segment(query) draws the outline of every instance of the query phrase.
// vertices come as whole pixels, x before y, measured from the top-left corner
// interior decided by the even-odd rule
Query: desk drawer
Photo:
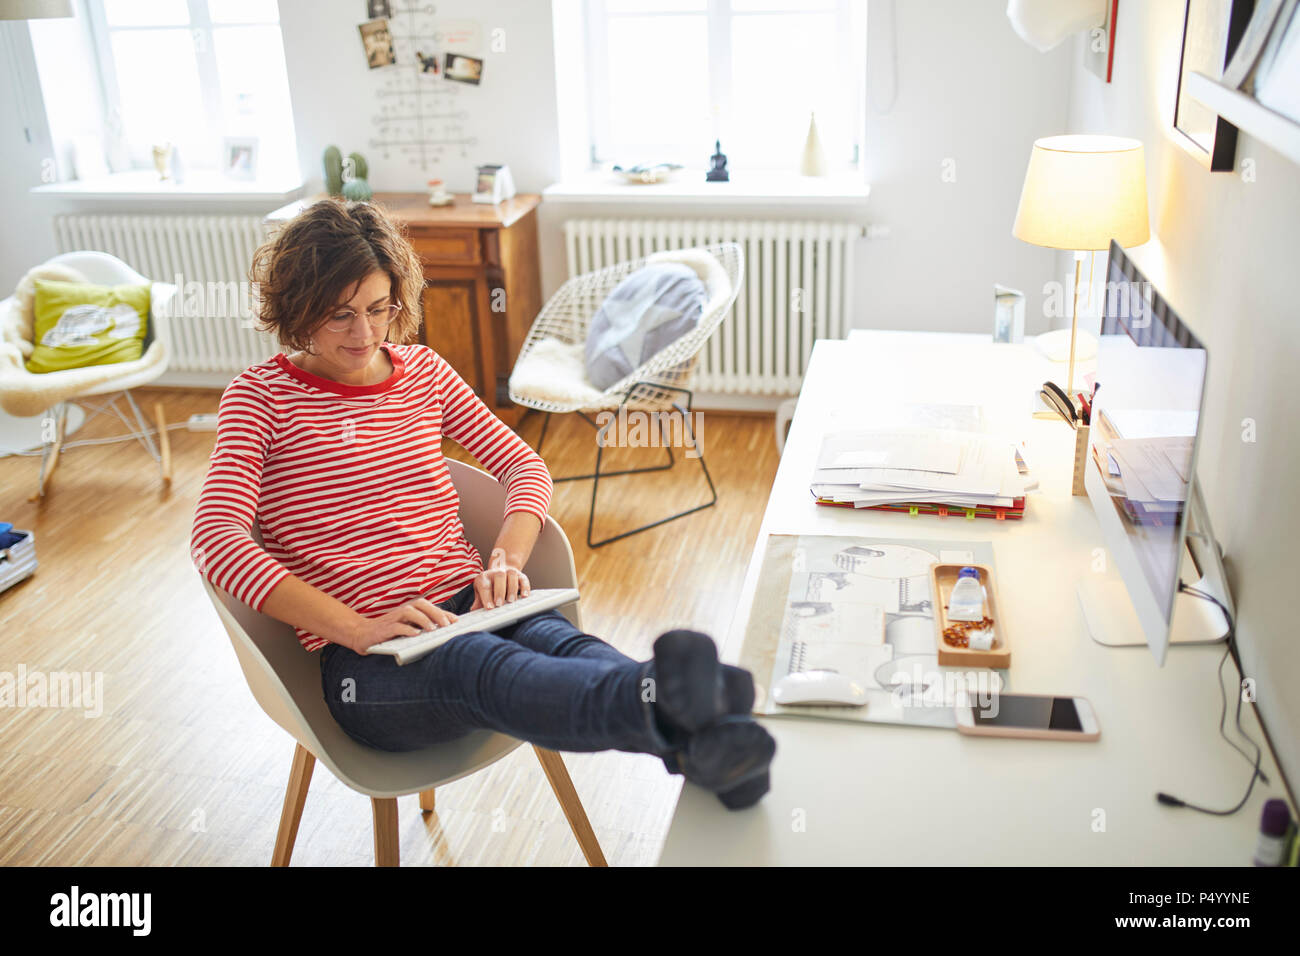
[[[478,264],[481,260],[478,231],[473,229],[442,229],[428,232],[411,237],[412,244],[423,262],[431,264]]]

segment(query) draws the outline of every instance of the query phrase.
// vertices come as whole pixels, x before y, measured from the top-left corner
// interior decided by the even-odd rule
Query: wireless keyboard
[[[394,656],[399,666],[418,660],[446,642],[462,634],[478,631],[490,632],[519,620],[578,600],[579,592],[573,588],[552,589],[533,589],[529,595],[493,608],[482,608],[459,615],[456,621],[448,625],[409,636],[394,638],[370,647],[368,653]]]

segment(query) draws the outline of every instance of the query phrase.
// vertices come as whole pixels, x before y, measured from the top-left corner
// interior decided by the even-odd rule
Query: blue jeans
[[[456,637],[415,662],[400,667],[390,655],[362,655],[332,642],[321,651],[322,688],[331,714],[349,736],[367,746],[391,752],[421,749],[485,727],[554,751],[589,752],[611,749],[665,755],[670,749],[654,722],[653,705],[642,700],[642,680],[649,664],[632,660],[604,641],[580,631],[554,609],[525,618],[494,633],[471,632]],[[467,612],[475,599],[472,584],[438,605],[459,615]]]

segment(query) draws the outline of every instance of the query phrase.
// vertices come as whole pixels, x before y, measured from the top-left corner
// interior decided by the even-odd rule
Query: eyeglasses
[[[402,308],[400,304],[389,305],[367,310],[364,314],[371,327],[377,330],[385,327],[393,321]],[[358,313],[349,309],[337,311],[323,323],[324,328],[332,332],[344,332],[350,330]]]

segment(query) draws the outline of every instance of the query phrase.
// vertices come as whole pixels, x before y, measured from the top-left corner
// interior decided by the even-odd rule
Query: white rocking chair
[[[17,417],[42,416],[43,435],[41,468],[36,491],[29,500],[42,498],[63,450],[99,440],[65,442],[68,402],[80,403],[95,396],[103,399],[89,406],[86,420],[108,412],[116,414],[128,430],[117,439],[135,438],[158,465],[165,486],[171,482],[171,460],[166,424],[161,402],[154,402],[154,428],[150,427],[132,395],[132,388],[154,381],[167,370],[169,350],[168,306],[177,289],[171,284],[153,282],[150,320],[141,357],[133,361],[35,374],[25,369],[24,356],[32,344],[23,335],[19,301],[14,297],[0,302],[0,322],[4,333],[0,348],[0,408]],[[95,251],[62,253],[45,264],[64,267],[84,277],[87,282],[103,285],[145,284],[151,281],[112,255]],[[116,403],[124,398],[131,418]],[[157,445],[152,436],[156,427]]]

